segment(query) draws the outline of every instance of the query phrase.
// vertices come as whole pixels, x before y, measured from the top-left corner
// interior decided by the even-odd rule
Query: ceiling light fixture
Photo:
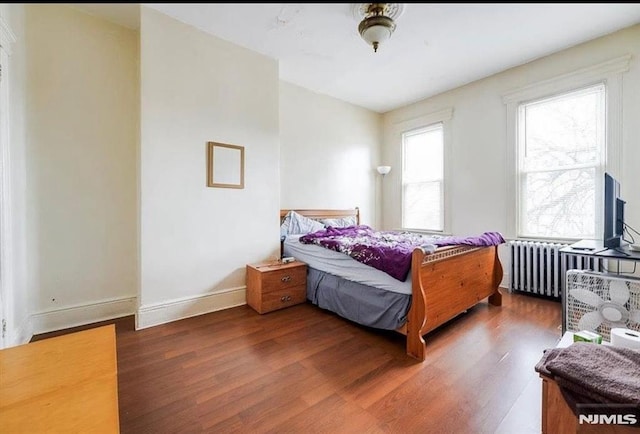
[[[398,4],[382,3],[366,3],[360,5],[360,10],[364,17],[358,26],[358,30],[362,38],[377,52],[379,45],[389,39],[393,33],[396,27],[393,17],[398,16],[401,12],[402,7]]]

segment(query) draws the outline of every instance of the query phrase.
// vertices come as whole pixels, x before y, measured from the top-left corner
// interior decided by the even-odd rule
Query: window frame
[[[631,55],[626,55],[614,59],[522,87],[503,95],[503,102],[506,107],[507,151],[507,176],[506,189],[507,205],[507,229],[505,234],[507,239],[527,239],[566,242],[576,241],[571,238],[564,238],[520,236],[519,220],[520,206],[520,184],[519,169],[520,159],[518,141],[520,130],[518,111],[521,105],[530,102],[554,97],[600,84],[605,84],[605,146],[602,170],[612,173],[614,177],[621,173],[622,127],[622,108],[623,96],[622,92],[623,78],[622,74],[629,70]],[[603,224],[597,220],[595,239],[599,238],[598,228]]]
[[[401,122],[395,123],[392,128],[392,135],[396,144],[400,149],[400,161],[395,160],[396,164],[402,168],[404,163],[403,146],[403,141],[402,137],[405,132],[416,130],[440,123],[443,125],[443,157],[444,161],[443,176],[443,205],[442,209],[443,231],[432,231],[408,228],[403,227],[403,190],[402,175],[403,169],[400,170],[399,182],[394,183],[394,188],[399,199],[399,203],[394,201],[394,206],[399,205],[399,211],[396,215],[399,219],[392,222],[391,227],[401,230],[406,230],[420,233],[444,235],[451,235],[450,193],[451,183],[451,167],[450,160],[452,153],[452,121],[454,112],[453,108],[447,108]]]
[[[516,143],[517,148],[516,153],[517,157],[516,176],[517,185],[516,190],[517,205],[516,222],[516,233],[518,238],[533,239],[554,239],[554,238],[546,236],[527,234],[524,230],[523,218],[526,211],[524,198],[525,178],[527,173],[537,173],[545,171],[552,172],[574,170],[580,168],[595,168],[595,216],[601,216],[603,212],[602,203],[596,199],[602,196],[603,182],[606,160],[607,136],[606,138],[607,124],[606,108],[607,88],[606,83],[600,82],[589,85],[520,103],[517,109],[517,127],[518,135]],[[525,162],[524,148],[526,144],[525,140],[526,122],[526,108],[531,105],[550,101],[599,87],[603,88],[604,96],[603,107],[604,129],[603,146],[600,151],[596,165],[586,164],[579,164],[561,169],[556,169],[529,171],[524,170]],[[601,219],[596,218],[594,230],[594,238],[602,232],[603,224]],[[581,238],[566,237],[555,239],[571,240],[577,240]]]
[[[402,189],[401,200],[401,216],[402,228],[407,230],[431,233],[443,233],[445,228],[445,199],[445,153],[445,130],[443,121],[439,121],[425,126],[405,131],[401,134],[402,146],[402,164],[401,185]],[[405,180],[405,169],[406,155],[405,138],[409,136],[413,136],[437,130],[442,131],[442,178],[438,181],[427,181],[430,182],[440,182],[440,197],[439,199],[441,212],[439,218],[439,223],[440,229],[430,228],[414,228],[405,226],[405,186],[407,183]]]

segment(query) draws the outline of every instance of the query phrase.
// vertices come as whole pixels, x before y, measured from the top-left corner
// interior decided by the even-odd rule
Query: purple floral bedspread
[[[315,244],[329,249],[347,254],[356,260],[385,272],[397,279],[403,281],[407,278],[411,265],[411,256],[414,249],[420,247],[431,253],[439,246],[457,245],[484,246],[498,245],[506,241],[499,232],[486,232],[479,236],[473,237],[446,237],[416,234],[408,232],[376,231],[365,225],[340,228],[329,228],[302,236],[299,241],[306,244]]]

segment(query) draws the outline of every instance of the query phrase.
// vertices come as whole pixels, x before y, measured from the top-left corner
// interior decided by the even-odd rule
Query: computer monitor
[[[604,222],[603,241],[604,247],[611,248],[617,248],[621,246],[621,242],[624,234],[624,208],[625,202],[620,197],[620,183],[607,173],[604,174]]]

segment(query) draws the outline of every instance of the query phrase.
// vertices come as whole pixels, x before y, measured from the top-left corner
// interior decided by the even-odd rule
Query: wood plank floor
[[[404,338],[396,333],[378,331],[356,325],[309,304],[304,304],[260,316],[247,306],[225,310],[135,332],[132,318],[117,320],[117,340],[120,420],[122,433],[185,433],[189,432],[238,433],[272,432],[277,433],[536,433],[540,432],[540,381],[533,368],[545,348],[554,347],[560,336],[560,304],[522,295],[504,294],[502,308],[481,304],[426,336],[428,356],[423,364],[405,356]],[[59,334],[38,335],[35,340]]]

